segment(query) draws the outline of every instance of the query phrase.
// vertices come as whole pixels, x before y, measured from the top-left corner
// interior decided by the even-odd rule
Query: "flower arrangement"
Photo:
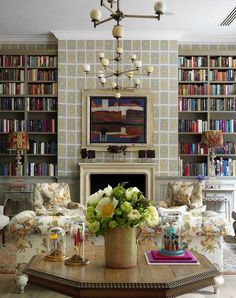
[[[125,145],[118,146],[114,145],[110,145],[107,147],[107,151],[110,153],[115,154],[123,153],[123,155],[126,155],[127,146]]]
[[[117,187],[113,188],[109,185],[105,188],[91,195],[87,201],[86,218],[89,231],[97,235],[103,235],[109,229],[113,229],[117,227],[139,227],[146,224],[150,227],[156,226],[159,222],[158,213],[151,200],[144,197],[144,196],[137,187],[124,188],[126,183],[121,183]]]
[[[198,175],[197,178],[198,182],[202,182],[206,180],[206,177],[203,175]]]

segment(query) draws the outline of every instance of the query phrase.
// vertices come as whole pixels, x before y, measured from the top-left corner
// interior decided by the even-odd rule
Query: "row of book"
[[[33,69],[29,69],[28,72],[28,81],[57,81],[58,76],[57,71],[58,70],[47,70]]]
[[[210,103],[211,111],[236,111],[236,97],[231,97],[233,98],[212,98],[210,99]]]
[[[23,83],[18,83],[12,82],[10,83],[0,83],[0,94],[11,95],[24,95],[25,88],[25,84]]]
[[[42,83],[38,84],[32,84],[28,85],[28,94],[37,95],[47,95],[45,94],[56,95],[57,93],[57,83]]]
[[[236,84],[211,84],[210,87],[210,94],[215,95],[235,95],[236,93]]]
[[[3,67],[24,67],[25,65],[25,56],[23,55],[0,55],[0,66]]]
[[[26,110],[29,111],[56,111],[57,109],[57,100],[56,98],[42,97],[38,98],[32,97],[28,98],[26,98]],[[24,111],[25,109],[25,98],[19,97],[0,97],[0,111]]]
[[[218,176],[236,176],[236,160],[232,160],[231,158],[218,158],[214,160],[215,170],[215,175]]]
[[[40,56],[28,56],[28,63],[29,67],[57,67],[57,56],[54,56],[42,55]]]
[[[39,97],[41,98],[32,97],[26,99],[26,110],[29,111],[56,111],[57,109],[57,99],[55,98]]]
[[[27,175],[30,176],[56,176],[57,168],[56,164],[52,163],[47,163],[41,162],[43,163],[28,163],[27,166]]]
[[[25,120],[11,119],[7,119],[3,118],[5,119],[0,119],[0,132],[7,133],[14,131],[17,132],[21,132],[25,130]]]
[[[178,59],[178,66],[181,67],[207,67],[208,63],[208,59],[207,56],[180,56]]]
[[[210,120],[210,129],[213,130],[220,130],[224,133],[235,133],[236,131],[236,120],[232,119],[228,120],[224,119],[219,119],[221,120]]]
[[[28,163],[27,166],[27,170],[26,175],[29,176],[56,176],[57,171],[57,167],[56,164],[52,163],[47,163],[44,162],[40,163]],[[16,176],[16,166],[15,162],[8,162],[0,163],[0,176]],[[22,176],[25,174],[24,171],[24,166],[21,164],[19,167],[19,171]]]
[[[207,95],[208,93],[208,84],[204,83],[205,84],[179,84],[179,95]]]
[[[179,176],[199,176],[197,175],[207,176],[207,163],[205,162],[196,163],[194,162],[187,162],[180,158],[179,159]]]
[[[206,98],[179,98],[178,103],[178,110],[181,111],[200,111],[198,112],[207,111],[208,109],[208,99]]]
[[[179,142],[178,145],[179,154],[200,154],[198,155],[207,154],[208,152],[207,147],[203,144],[199,142],[193,143]],[[224,142],[223,146],[219,148],[216,148],[215,151],[216,154],[236,154],[236,143],[232,142]]]
[[[213,69],[215,70],[210,70],[209,77],[210,80],[213,81],[236,81],[236,70],[231,69],[222,71],[223,70],[219,70]]]
[[[25,71],[22,69],[0,69],[0,81],[24,81],[25,79]]]
[[[55,140],[45,141],[40,141],[32,139],[29,139],[29,149],[28,153],[31,154],[38,154],[42,155],[45,154],[56,154],[57,152],[57,145]],[[1,147],[1,142],[0,144],[0,149]]]
[[[24,121],[26,120],[10,119],[0,119],[0,132],[7,133],[11,132],[12,131],[20,132],[25,130],[24,128],[26,127],[26,131],[31,132],[46,132],[55,133],[56,131],[56,120],[54,119],[38,119],[30,120]]]
[[[189,70],[183,69],[179,69],[178,76],[179,81],[207,81],[207,70],[205,69],[195,69]]]
[[[201,155],[206,154],[208,153],[208,149],[207,149],[206,145],[202,144],[199,142],[193,143],[179,142],[178,144],[178,148],[179,154],[197,154]]]
[[[216,148],[215,150],[216,154],[236,154],[236,143],[232,142],[224,142],[223,146],[219,148]]]
[[[236,68],[236,57],[230,56],[219,56],[217,57],[210,57],[210,67],[231,67]]]
[[[189,120],[182,119],[178,120],[178,131],[181,132],[188,132],[201,133],[208,130],[208,122],[205,120],[200,119],[196,120]]]
[[[54,119],[36,119],[32,120],[27,120],[26,123],[26,131],[31,132],[48,132],[55,133],[56,131],[56,120]]]
[[[21,97],[0,97],[0,110],[3,111],[24,111],[25,107],[25,99]]]

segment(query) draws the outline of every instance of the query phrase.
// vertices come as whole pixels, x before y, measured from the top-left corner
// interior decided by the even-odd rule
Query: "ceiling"
[[[100,0],[0,0],[0,40],[12,40],[46,38],[52,35],[52,31],[59,39],[95,39],[112,38],[111,29],[115,23],[112,21],[101,25],[94,29],[89,16],[91,8],[99,8],[100,4]],[[219,25],[226,16],[236,5],[236,0],[227,0],[221,1],[217,0],[165,0],[168,12],[174,12],[176,15],[166,16],[162,16],[160,21],[153,19],[124,19],[121,23],[125,30],[124,38],[129,39],[177,39],[183,42],[195,41],[210,42],[236,43],[236,19],[229,27],[220,27]],[[121,9],[124,13],[131,14],[141,14],[154,15],[154,11],[153,7],[156,0],[121,0]],[[109,13],[103,8],[100,9],[106,18]]]

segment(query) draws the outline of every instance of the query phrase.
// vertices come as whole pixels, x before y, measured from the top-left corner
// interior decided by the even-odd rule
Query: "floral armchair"
[[[68,246],[71,245],[71,241],[69,233],[71,224],[83,218],[84,209],[82,205],[71,201],[69,186],[65,183],[36,183],[34,191],[33,206],[33,210],[27,210],[20,213],[13,217],[10,223],[10,231],[15,234],[16,242],[16,254],[17,272],[20,273],[33,255],[40,253],[45,253],[47,250],[47,236],[50,229],[54,227],[61,227],[67,232]]]
[[[160,216],[167,212],[177,212],[182,214],[182,226],[181,233],[183,241],[187,243],[189,249],[206,255],[212,262],[217,264],[222,271],[223,269],[223,236],[228,232],[228,223],[226,219],[221,217],[219,214],[213,211],[206,211],[206,206],[203,205],[202,192],[202,182],[193,182],[173,181],[175,182],[168,182],[166,196],[165,200],[159,201],[157,203],[158,212]]]

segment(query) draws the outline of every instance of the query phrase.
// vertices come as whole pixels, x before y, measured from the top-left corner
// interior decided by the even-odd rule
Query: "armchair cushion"
[[[70,193],[68,184],[66,183],[37,183],[35,187],[34,193],[34,197],[33,208],[37,216],[42,215],[64,215],[64,214],[69,205],[70,208],[71,200]],[[75,207],[76,203],[72,203],[73,208]]]
[[[169,182],[167,186],[167,193],[165,203],[166,201],[167,207],[174,206],[178,206],[187,205],[189,209],[196,208],[202,206],[202,194],[201,183],[197,182],[191,183],[185,183],[180,181],[177,181],[173,182]]]

